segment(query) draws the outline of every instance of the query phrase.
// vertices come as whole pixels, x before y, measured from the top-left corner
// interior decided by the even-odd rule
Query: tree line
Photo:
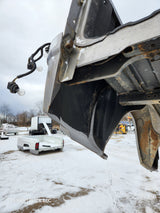
[[[14,114],[9,105],[5,104],[2,104],[0,107],[0,126],[3,123],[8,123],[13,124],[17,126],[30,126],[31,122],[31,118],[34,116],[40,115],[44,115],[42,108],[42,102],[37,102],[37,103],[34,109],[31,109],[27,111],[26,110],[22,112]]]

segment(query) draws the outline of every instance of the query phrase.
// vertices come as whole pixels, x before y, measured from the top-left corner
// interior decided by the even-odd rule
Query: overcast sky
[[[25,78],[16,81],[20,87],[24,89],[26,93],[25,96],[19,96],[16,94],[10,94],[8,90],[6,89],[8,81],[10,81],[18,75],[27,71],[26,67],[28,58],[38,47],[47,42],[50,42],[59,32],[63,33],[71,2],[71,0],[0,0],[0,105],[4,104],[9,104],[13,111],[17,112],[34,108],[36,102],[43,100],[44,91],[47,68],[45,65],[45,59],[40,63],[45,69],[41,72],[36,72]],[[160,8],[160,0],[112,0],[121,18],[123,23],[137,20],[148,15],[155,10]]]

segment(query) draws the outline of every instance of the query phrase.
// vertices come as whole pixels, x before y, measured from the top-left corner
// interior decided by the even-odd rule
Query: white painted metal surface
[[[56,84],[56,70],[57,71],[60,58],[61,50],[61,46],[62,38],[63,34],[61,32],[60,34],[56,36],[53,40],[51,44],[50,50],[47,61],[48,63],[48,72],[46,80],[46,85],[45,90],[44,101],[43,110],[44,112],[48,112],[48,109],[51,102],[51,98],[55,98],[53,97],[52,96],[52,92],[54,89],[55,93],[55,95],[59,88],[58,83]],[[55,87],[55,83],[56,85]]]
[[[48,134],[49,135],[46,135],[24,136],[18,138],[17,145],[18,149],[22,151],[27,150],[34,154],[39,154],[39,152],[46,151],[55,150],[59,149],[62,150],[64,145],[64,141],[63,136],[62,134],[51,134],[51,133],[46,123],[43,123],[44,126]],[[36,145],[38,142],[38,149],[36,149]]]
[[[51,123],[52,122],[50,117],[46,116],[34,116],[36,117],[32,117],[31,122],[31,126],[30,130],[38,130],[38,124],[43,123]]]
[[[78,67],[80,67],[106,59],[121,52],[122,51],[126,48],[133,45],[147,40],[156,38],[156,37],[160,36],[160,13],[158,13],[158,14],[149,19],[146,20],[138,23],[134,25],[128,26],[121,28],[117,31],[116,32],[105,37],[105,39],[95,44],[81,49],[80,52],[77,64]]]

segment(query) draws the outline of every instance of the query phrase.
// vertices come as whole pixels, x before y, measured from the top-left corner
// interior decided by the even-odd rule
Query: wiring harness
[[[18,79],[22,78],[28,75],[29,75],[35,71],[37,67],[36,62],[42,58],[44,53],[44,51],[48,53],[49,52],[50,44],[52,43],[47,43],[41,46],[30,56],[28,60],[27,69],[31,71],[29,71],[23,74],[19,75],[10,82],[8,82],[7,89],[9,89],[11,93],[18,93],[18,92],[20,89],[18,85],[15,81]],[[40,52],[40,57],[39,55],[36,59],[36,57]]]

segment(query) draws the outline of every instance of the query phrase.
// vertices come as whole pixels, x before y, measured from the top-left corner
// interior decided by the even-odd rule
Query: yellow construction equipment
[[[114,132],[116,134],[127,134],[127,125],[120,123],[119,123],[116,128]]]

